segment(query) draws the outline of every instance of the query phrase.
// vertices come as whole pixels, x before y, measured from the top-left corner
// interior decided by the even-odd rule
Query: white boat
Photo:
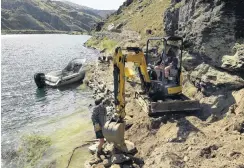
[[[53,71],[50,72],[46,74],[42,73],[37,73],[34,75],[34,79],[36,84],[38,88],[42,88],[46,86],[55,87],[57,87],[73,83],[83,80],[85,76],[85,71],[83,68],[83,64],[85,63],[85,59],[81,59],[77,58],[69,62],[69,63],[63,70]]]

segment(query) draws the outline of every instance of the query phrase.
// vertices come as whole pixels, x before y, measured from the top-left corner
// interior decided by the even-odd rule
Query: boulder
[[[106,107],[107,113],[112,113],[114,110],[112,106],[108,106]]]
[[[188,70],[192,70],[198,66],[202,61],[201,57],[200,59],[199,56],[192,54],[191,54],[188,52],[184,51],[183,53],[182,60],[182,64],[185,69],[185,70],[190,71]]]
[[[109,168],[121,168],[119,164],[114,164]]]
[[[134,166],[132,165],[125,164],[121,167],[124,168],[134,168]]]
[[[96,152],[98,145],[98,143],[94,144],[88,147],[89,151],[93,154]]]
[[[162,118],[160,117],[158,118],[152,118],[150,119],[151,125],[151,129],[159,129],[162,121]]]
[[[243,116],[244,112],[244,100],[243,102],[244,98],[244,89],[242,89],[238,91],[234,91],[232,94],[235,100],[236,106],[234,110],[235,110],[235,114],[242,114]]]
[[[235,100],[232,95],[231,92],[227,92],[227,93],[220,95],[211,95],[210,97],[206,97],[200,100],[200,102],[202,106],[202,113],[204,118],[209,116],[210,114],[212,117],[213,118],[209,118],[209,122],[213,122],[224,116],[228,111],[230,106],[234,104],[235,102]]]
[[[108,154],[112,154],[114,150],[114,145],[111,143],[105,143],[104,146],[104,152]]]
[[[106,85],[104,84],[99,84],[98,87],[101,92],[104,92],[106,87]]]
[[[233,56],[227,55],[223,56],[222,59],[222,63],[221,67],[228,70],[233,71],[240,71],[244,72],[244,44],[240,45],[241,44],[236,44],[234,48],[234,50],[236,50],[235,54]]]
[[[114,32],[121,33],[121,29],[123,25],[123,23],[121,23],[115,26],[113,23],[109,25],[107,29],[109,31]]]
[[[112,163],[115,164],[120,164],[130,160],[130,157],[127,156],[123,154],[114,154],[112,157]]]
[[[109,24],[107,28],[108,31],[110,31],[114,28],[114,24],[112,23],[113,24]]]
[[[120,23],[116,25],[115,28],[116,30],[120,30],[124,25],[124,23]]]
[[[112,164],[110,159],[105,159],[103,162],[104,167],[107,167],[105,168],[110,167],[111,167]]]
[[[137,150],[133,142],[131,142],[127,140],[125,140],[126,147],[127,149],[126,153],[131,154],[136,154],[137,152]]]
[[[211,92],[214,92],[220,90],[225,90],[225,91],[238,89],[244,87],[244,79],[236,75],[232,75],[226,72],[218,70],[215,68],[207,64],[202,63],[194,69],[194,70],[190,75],[190,79],[191,81],[195,81],[198,78],[200,78],[204,83],[209,85],[210,87]]]

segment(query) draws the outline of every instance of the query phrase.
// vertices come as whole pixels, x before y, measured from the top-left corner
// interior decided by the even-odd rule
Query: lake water
[[[2,75],[1,82],[2,91],[1,104],[1,115],[2,141],[1,145],[2,149],[2,167],[15,167],[16,165],[12,164],[11,160],[14,156],[14,151],[17,150],[21,136],[28,133],[52,132],[62,126],[66,126],[66,122],[62,122],[57,118],[63,118],[71,115],[82,109],[85,112],[78,116],[87,118],[89,115],[89,111],[87,108],[92,101],[91,92],[86,89],[82,89],[79,85],[74,85],[59,89],[37,89],[33,77],[35,73],[40,72],[46,73],[53,70],[58,70],[64,68],[72,58],[86,58],[87,62],[97,59],[98,52],[83,46],[84,42],[88,40],[91,36],[81,35],[77,36],[69,35],[5,35],[1,37],[2,43],[2,51],[1,71]],[[44,122],[52,123],[53,124],[48,126]]]

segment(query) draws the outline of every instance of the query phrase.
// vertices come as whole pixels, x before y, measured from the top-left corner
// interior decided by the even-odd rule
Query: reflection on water
[[[47,88],[37,88],[36,91],[36,95],[35,93],[37,101],[42,101],[46,99],[47,93]]]
[[[49,87],[39,88],[36,89],[36,93],[35,93],[37,101],[41,101],[45,100],[47,95],[48,95],[48,91],[53,89],[57,89],[59,91],[67,91],[67,90],[71,91],[76,89],[83,84],[83,83],[82,79],[81,81],[78,81],[74,83],[67,85],[65,85],[57,87],[51,87],[53,88]]]
[[[81,81],[80,81],[67,85],[65,85],[58,87],[58,90],[62,91],[69,90],[74,90],[78,88],[79,86],[83,84],[83,82]]]

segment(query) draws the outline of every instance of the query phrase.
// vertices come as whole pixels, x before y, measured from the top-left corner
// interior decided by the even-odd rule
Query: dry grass
[[[132,30],[137,32],[141,35],[143,42],[146,38],[150,36],[162,36],[164,33],[163,20],[163,16],[165,11],[170,4],[170,0],[145,0],[141,2],[135,1],[129,6],[124,9],[123,10],[121,14],[117,15],[111,16],[105,26],[106,29],[108,25],[112,23],[116,25],[120,23],[126,23],[125,27],[123,28],[130,30]],[[152,34],[148,35],[145,31],[149,29],[152,30]]]
[[[93,37],[91,38],[84,44],[88,47],[93,47],[100,50],[101,51],[105,49],[106,50],[105,53],[110,54],[112,54],[115,49],[116,46],[118,42],[115,41],[107,38],[108,37],[101,38]]]

